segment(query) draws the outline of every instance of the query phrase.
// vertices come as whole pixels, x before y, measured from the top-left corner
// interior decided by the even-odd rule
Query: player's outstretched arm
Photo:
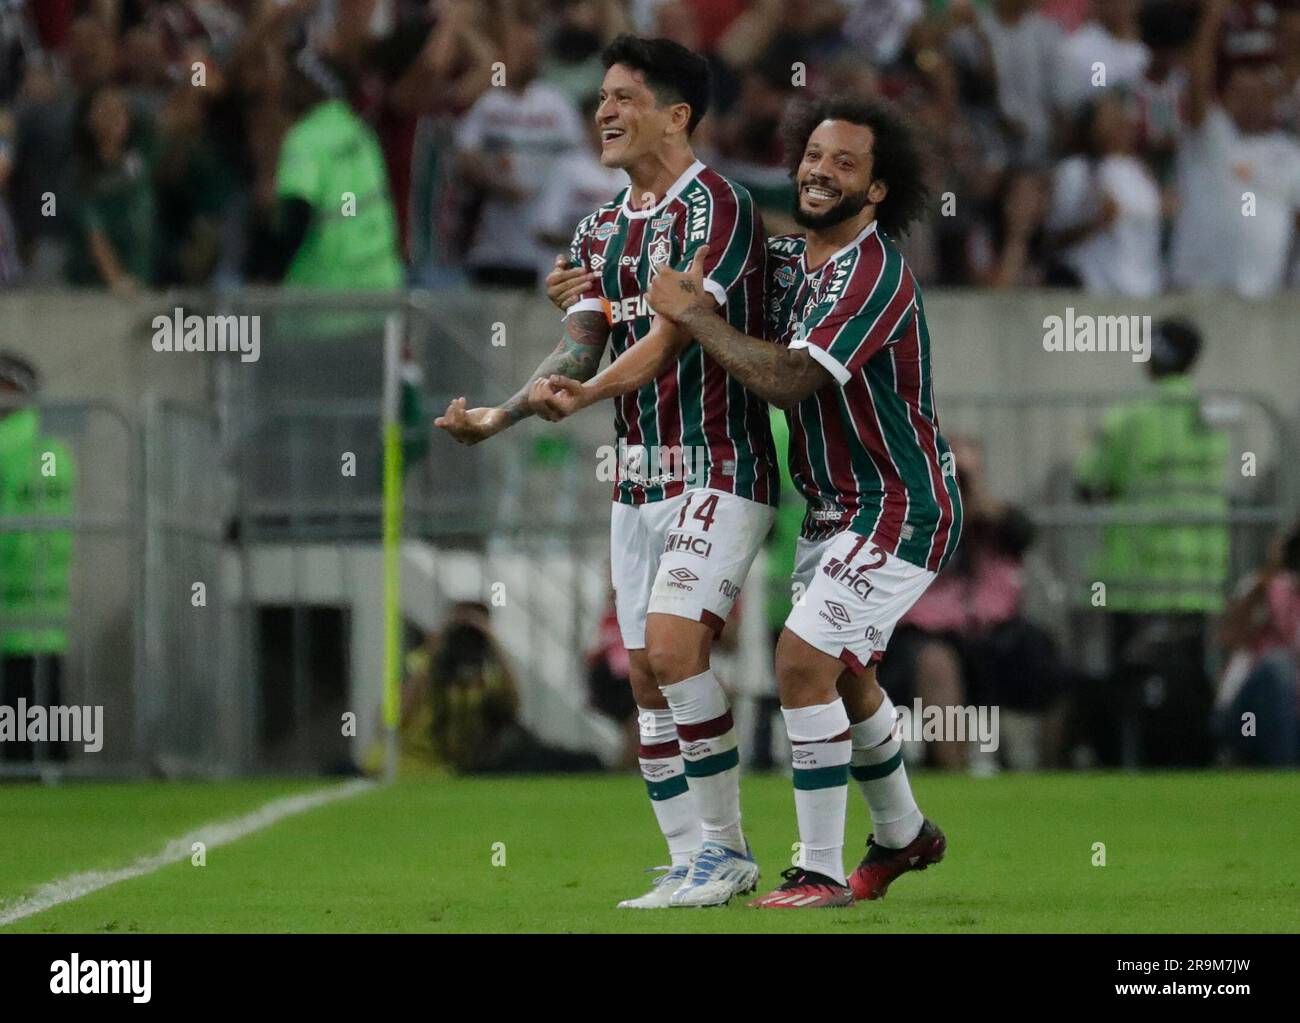
[[[805,349],[792,350],[780,345],[751,337],[734,328],[718,315],[712,299],[703,287],[703,262],[708,250],[704,245],[685,272],[662,268],[652,284],[648,297],[649,303],[660,315],[674,321],[699,342],[709,355],[751,392],[781,408],[790,408],[833,380],[831,374],[814,360]]]
[[[675,361],[690,339],[685,330],[663,316],[656,318],[649,333],[642,339],[628,348],[604,370],[585,383],[560,374],[535,381],[531,397],[532,403],[545,406],[546,412],[538,411],[542,417],[558,421],[592,404],[636,390],[656,378]]]
[[[550,419],[544,407],[530,405],[530,396],[535,381],[557,374],[581,380],[589,379],[597,370],[608,338],[609,326],[603,311],[582,311],[568,316],[565,321],[565,335],[553,352],[542,361],[526,383],[509,399],[497,407],[466,408],[464,397],[453,400],[444,415],[435,420],[435,426],[445,430],[460,443],[474,444],[493,436],[532,414],[539,413]]]

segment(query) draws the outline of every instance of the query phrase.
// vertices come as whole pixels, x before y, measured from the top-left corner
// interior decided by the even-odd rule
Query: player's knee
[[[775,666],[782,707],[791,708],[809,706],[831,702],[836,698],[836,678],[838,666],[828,668],[824,665],[805,656],[790,643],[778,643]]]
[[[661,709],[667,706],[666,701],[659,689],[645,650],[630,651],[629,680],[637,707],[645,709]]]
[[[708,670],[712,633],[706,629],[698,629],[675,627],[671,624],[662,624],[647,628],[647,651],[650,667],[659,686],[666,686],[694,676]]]

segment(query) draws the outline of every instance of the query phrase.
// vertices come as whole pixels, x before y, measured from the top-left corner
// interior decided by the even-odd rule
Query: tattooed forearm
[[[590,379],[598,369],[609,334],[609,325],[604,312],[589,310],[570,314],[564,322],[565,334],[552,353],[543,360],[521,388],[501,406],[509,414],[512,424],[532,415],[528,402],[528,395],[533,383],[540,378],[556,374],[583,381]]]
[[[806,350],[791,350],[781,345],[749,337],[731,326],[715,313],[692,311],[680,320],[711,357],[754,394],[782,408],[791,407],[834,379],[829,372],[813,360]]]

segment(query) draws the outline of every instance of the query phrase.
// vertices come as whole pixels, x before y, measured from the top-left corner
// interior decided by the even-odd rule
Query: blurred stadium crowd
[[[623,175],[599,167],[591,124],[603,45],[622,30],[667,36],[710,56],[716,105],[695,139],[701,157],[751,188],[773,231],[788,229],[791,192],[774,129],[788,100],[833,89],[888,95],[928,128],[934,211],[906,246],[920,282],[991,288],[1045,284],[1080,286],[1095,294],[1153,295],[1175,288],[1228,288],[1249,296],[1271,295],[1300,281],[1294,238],[1300,195],[1300,1],[1287,0],[44,0],[0,0],[0,285],[59,282],[119,289],[264,280],[377,287],[462,280],[532,286],[585,212],[619,188]],[[349,132],[378,141],[383,172],[356,176],[389,197],[360,249],[344,236],[332,244],[355,265],[333,278],[294,264],[310,218],[283,200],[321,204],[302,165],[331,158]]]

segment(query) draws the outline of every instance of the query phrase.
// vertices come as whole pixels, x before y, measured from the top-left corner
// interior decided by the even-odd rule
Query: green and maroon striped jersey
[[[930,369],[930,339],[919,289],[897,248],[873,224],[814,271],[806,265],[804,236],[782,236],[769,240],[768,337],[794,348],[804,348],[834,377],[834,384],[821,388],[791,411],[790,469],[793,481],[809,503],[802,535],[812,541],[849,529],[911,564],[938,572],[956,548],[961,531],[962,509],[950,448],[939,432]]]
[[[611,359],[650,333],[653,316],[645,298],[655,271],[665,265],[684,270],[702,244],[711,247],[705,263],[705,287],[721,305],[720,312],[734,328],[762,337],[766,249],[760,215],[747,191],[697,161],[677,180],[653,209],[633,210],[627,189],[579,223],[570,250],[570,266],[584,266],[600,278],[569,310],[603,309],[610,323]],[[621,455],[613,499],[630,505],[658,501],[698,487],[710,487],[763,503],[776,504],[779,484],[766,404],[735,381],[694,341],[685,348],[674,365],[642,388],[614,399],[616,431]]]

